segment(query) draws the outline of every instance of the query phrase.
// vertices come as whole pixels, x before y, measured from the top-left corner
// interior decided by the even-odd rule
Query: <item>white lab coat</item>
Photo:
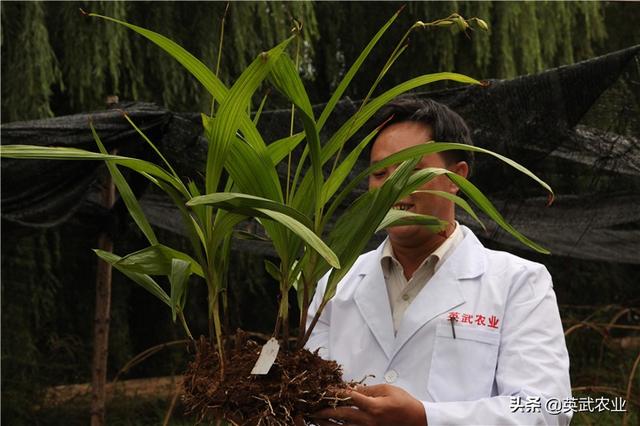
[[[464,239],[438,269],[432,278],[408,308],[396,336],[394,332],[389,300],[380,262],[383,245],[361,256],[338,286],[336,296],[328,303],[307,344],[309,350],[319,349],[322,357],[335,360],[344,367],[344,379],[359,381],[369,384],[388,383],[401,387],[423,402],[429,426],[448,425],[568,424],[572,413],[549,414],[544,406],[549,399],[563,400],[571,397],[568,354],[551,278],[545,267],[507,253],[486,249],[469,229],[463,226]],[[540,412],[514,412],[511,396],[520,396],[524,404],[528,397],[540,397]],[[319,306],[326,284],[325,276],[320,282],[309,310],[309,322]],[[459,318],[454,322],[455,340],[449,316],[458,312]],[[463,313],[471,316],[473,324],[462,322]],[[492,328],[487,324],[493,315]],[[478,316],[484,316],[484,326]],[[530,409],[537,411],[535,402]]]

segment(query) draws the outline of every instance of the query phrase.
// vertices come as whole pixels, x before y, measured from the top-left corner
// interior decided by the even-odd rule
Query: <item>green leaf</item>
[[[163,289],[148,275],[132,271],[125,266],[119,265],[118,263],[122,258],[110,252],[97,249],[93,250],[101,259],[110,264],[126,276],[169,306],[171,306],[171,302],[169,297]]]
[[[281,212],[266,209],[258,208],[257,211],[262,213],[265,216],[283,225],[292,231],[302,239],[308,246],[312,248],[330,264],[333,268],[340,268],[340,262],[334,252],[309,228],[293,218]]]
[[[6,145],[0,147],[0,157],[5,158],[28,159],[71,160],[109,160],[116,164],[129,168],[136,172],[141,174],[147,178],[150,176],[163,180],[175,188],[183,194],[185,190],[181,182],[156,165],[147,161],[134,158],[98,153],[75,148],[59,147],[48,147],[25,145]],[[185,195],[190,196],[187,191]],[[158,183],[152,180],[154,184]]]
[[[332,158],[353,135],[382,107],[399,95],[417,87],[443,80],[450,80],[463,83],[476,84],[480,84],[480,82],[474,79],[461,74],[444,72],[440,73],[430,74],[417,77],[402,83],[387,91],[375,98],[359,110],[359,112],[347,120],[333,135],[329,140],[322,148],[321,159],[321,163],[324,164]],[[310,184],[310,177],[308,173],[304,177],[296,196],[293,201],[293,206],[304,212],[308,203],[306,195]],[[353,189],[357,184],[349,185],[349,191]]]
[[[194,56],[176,43],[162,35],[135,25],[109,17],[92,13],[88,15],[116,23],[124,26],[136,32],[149,40],[161,48],[175,59],[182,65],[200,82],[219,104],[223,104],[229,95],[229,90],[207,66]],[[239,113],[240,127],[246,139],[260,155],[267,158],[266,145],[256,127],[243,108]]]
[[[281,282],[282,278],[281,276],[280,269],[272,262],[266,259],[265,260],[264,262],[266,271],[268,272],[270,276],[276,280],[276,281]]]
[[[208,205],[249,216],[256,214],[258,209],[267,209],[287,215],[299,222],[306,227],[311,228],[312,225],[308,218],[292,208],[280,203],[264,198],[241,193],[214,193],[196,197],[187,202],[187,206]]]
[[[234,230],[233,233],[233,237],[239,240],[243,240],[256,241],[266,242],[270,241],[269,239],[264,237],[247,231],[241,230]]]
[[[271,161],[264,161],[252,147],[238,139],[231,146],[225,166],[237,187],[243,192],[277,201],[283,201],[283,196],[282,189],[276,169]]]
[[[480,84],[480,82],[464,75],[455,73],[444,72],[439,73],[424,75],[411,79],[396,86],[373,99],[356,114],[347,120],[323,147],[322,154],[322,164],[326,163],[344,144],[351,137],[383,106],[396,97],[412,89],[439,81],[448,80],[471,84]]]
[[[398,11],[393,15],[368,43],[346,74],[327,103],[318,121],[318,128],[321,129],[323,127],[331,113],[349,85],[364,61],[382,36],[396,19],[401,11]]]
[[[456,174],[452,173],[447,176],[470,198],[470,200],[475,204],[502,228],[517,239],[524,244],[541,253],[546,254],[550,254],[550,251],[529,239],[518,231],[504,219],[504,218],[495,207],[477,187],[467,180]]]
[[[303,83],[299,76],[295,65],[291,58],[287,55],[282,55],[273,66],[270,73],[270,80],[280,92],[287,96],[288,99],[293,102],[300,111],[309,118],[314,119],[314,115],[311,103]]]
[[[148,39],[163,49],[178,61],[213,95],[215,99],[219,102],[225,98],[227,93],[227,89],[224,85],[207,66],[183,48],[165,36],[132,24],[109,17],[90,12],[89,16],[99,18],[122,25],[134,31]]]
[[[138,201],[130,187],[116,165],[112,164],[111,160],[106,160],[105,162],[115,185],[131,216],[151,244],[157,244],[158,240]],[[101,152],[106,155],[108,154],[97,133],[92,123],[90,123],[91,132],[98,147]]]
[[[185,299],[187,283],[188,279],[191,274],[191,265],[189,262],[179,259],[171,259],[171,267],[169,277],[171,288],[171,304],[173,321],[176,322],[178,312],[183,312],[184,308]]]
[[[426,227],[431,231],[435,233],[441,231],[448,223],[433,216],[419,214],[411,212],[394,209],[391,209],[380,223],[376,231],[377,232],[383,229],[396,226],[409,225],[422,225]]]
[[[478,152],[490,155],[500,160],[524,174],[532,179],[549,192],[550,202],[553,200],[553,191],[549,185],[525,167],[513,160],[502,155],[486,149],[474,146],[464,144],[447,142],[431,142],[414,146],[400,151],[370,166],[358,176],[360,180],[377,170],[381,168],[401,162],[419,155],[426,155],[451,150],[461,150]]]
[[[334,295],[338,283],[348,271],[361,253],[372,236],[391,208],[397,201],[420,158],[416,158],[402,163],[384,183],[381,187],[366,193],[359,197],[338,220],[329,234],[329,245],[339,257],[342,269],[334,269],[330,274],[323,300],[328,300]],[[319,265],[313,273],[315,277],[322,274],[326,271],[326,266]]]
[[[444,142],[431,142],[414,146],[400,151],[380,161],[373,164],[364,170],[347,184],[332,202],[325,215],[331,217],[337,208],[351,191],[364,179],[372,173],[380,169],[414,158],[421,158],[422,156],[454,149],[479,152],[494,156],[504,162],[533,179],[549,192],[549,204],[553,198],[553,191],[549,185],[523,166],[508,158],[489,150],[464,144]]]
[[[157,244],[135,252],[121,258],[116,266],[126,268],[130,271],[151,275],[163,275],[170,276],[172,264],[171,266],[172,259],[179,259],[188,262],[191,266],[192,272],[199,276],[204,278],[204,274],[201,266],[192,258],[187,254],[163,245]]]
[[[378,133],[379,129],[374,129],[371,133],[364,138],[347,156],[340,164],[327,180],[323,188],[323,193],[322,202],[324,206],[339,188],[353,169],[362,151]]]
[[[321,149],[319,131],[315,121],[312,107],[302,81],[292,60],[284,54],[271,69],[271,79],[275,86],[290,100],[298,107],[304,128],[304,132],[311,162],[311,176],[313,177],[312,194],[305,194],[306,197],[311,198],[311,205],[316,206],[316,214],[319,215],[322,206],[320,201],[323,183],[323,176],[321,158]]]
[[[483,229],[486,230],[486,227],[469,204],[462,198],[454,194],[449,193],[444,191],[430,190],[417,190],[412,193],[424,193],[431,194],[445,198],[453,202],[457,205],[462,208],[475,220],[476,220]]]
[[[278,140],[268,145],[267,149],[271,160],[273,164],[277,164],[281,161],[294,149],[304,140],[305,135],[301,132]]]
[[[134,123],[126,112],[122,112],[125,118],[132,126],[136,131],[143,139],[156,153],[161,159],[170,171],[175,179],[180,180],[177,174],[173,168],[167,160],[163,155],[153,143],[135,123]]]
[[[507,222],[493,205],[479,189],[465,178],[457,174],[446,169],[436,168],[426,168],[417,171],[412,175],[403,189],[399,196],[403,198],[415,190],[423,185],[437,175],[445,175],[459,187],[470,199],[475,204],[502,228],[524,244],[535,250],[545,254],[549,254],[548,250],[535,243],[523,235]],[[447,197],[451,197],[450,193]]]
[[[286,47],[292,39],[291,37],[267,52],[261,54],[244,71],[232,87],[227,96],[221,103],[216,117],[212,120],[210,130],[207,134],[209,145],[206,168],[205,185],[207,193],[215,192],[226,160],[228,150],[234,135],[240,126],[241,118],[245,116],[244,109],[250,102],[254,92],[267,76],[271,68],[275,64]]]
[[[253,120],[254,125],[258,125],[260,117],[269,94],[268,90],[263,97],[255,114]]]

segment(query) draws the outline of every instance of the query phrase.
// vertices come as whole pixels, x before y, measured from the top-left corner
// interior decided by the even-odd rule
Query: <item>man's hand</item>
[[[351,398],[352,407],[341,407],[325,409],[316,413],[313,420],[321,425],[335,425],[336,421],[344,425],[367,426],[427,426],[426,416],[423,404],[401,388],[391,385],[383,384],[370,386],[359,386],[338,396]],[[333,424],[329,419],[334,420]]]

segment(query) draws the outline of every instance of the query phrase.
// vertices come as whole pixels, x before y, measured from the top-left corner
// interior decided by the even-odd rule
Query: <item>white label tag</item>
[[[275,361],[280,348],[278,341],[272,337],[262,348],[260,355],[253,368],[250,374],[263,375],[268,374],[271,367]]]

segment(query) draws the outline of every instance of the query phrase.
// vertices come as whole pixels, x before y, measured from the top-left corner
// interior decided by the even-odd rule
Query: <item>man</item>
[[[419,225],[388,228],[388,238],[375,250],[361,256],[338,286],[337,294],[325,308],[307,346],[311,350],[320,349],[321,356],[335,360],[343,366],[345,380],[363,381],[367,384],[349,392],[353,406],[324,410],[316,415],[320,424],[330,424],[328,418],[352,425],[419,425],[568,424],[572,414],[557,408],[570,394],[569,361],[551,278],[545,267],[510,254],[486,249],[469,229],[455,222],[455,205],[447,199],[429,192],[418,191],[397,203],[395,208],[438,217],[450,223],[444,232],[436,234]],[[402,149],[435,140],[471,144],[469,130],[462,119],[447,107],[433,101],[403,98],[389,105],[384,116],[390,118],[379,133],[371,148],[371,162],[377,162]],[[471,161],[467,151],[449,151],[423,157],[417,168],[434,167],[446,168],[464,177],[469,174]],[[426,183],[422,190],[456,193],[459,189],[444,175]],[[369,180],[370,189],[379,187],[396,168],[391,166],[374,173]],[[326,278],[320,282],[308,314],[312,319],[324,292]]]

